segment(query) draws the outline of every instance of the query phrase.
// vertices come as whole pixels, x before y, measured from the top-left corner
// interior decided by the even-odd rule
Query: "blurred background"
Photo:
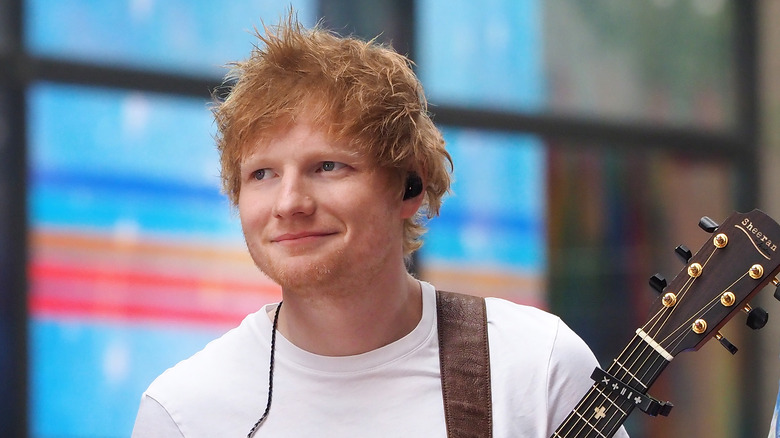
[[[444,289],[503,297],[556,312],[590,344],[602,364],[610,364],[646,319],[655,295],[646,280],[657,271],[671,279],[683,267],[672,251],[681,242],[696,250],[710,237],[696,226],[701,215],[722,221],[732,212],[758,208],[780,218],[778,162],[780,145],[780,2],[711,0],[593,0],[298,0],[291,2],[304,25],[321,22],[337,32],[381,39],[412,58],[455,162],[455,184],[439,218],[432,220],[424,248],[414,262],[419,276]],[[245,251],[237,216],[221,193],[209,103],[230,62],[247,57],[253,45],[253,28],[278,22],[289,3],[266,0],[58,0],[0,0],[0,435],[11,437],[129,437],[141,393],[156,376],[240,322],[244,315],[279,297],[279,288],[257,272]],[[722,332],[741,349],[735,357],[712,341],[697,352],[678,355],[650,392],[676,406],[668,418],[651,418],[638,411],[625,423],[632,437],[764,437],[768,430],[780,374],[780,323],[772,319],[761,332],[748,329],[739,314]],[[768,289],[754,302],[776,315],[780,307]]]

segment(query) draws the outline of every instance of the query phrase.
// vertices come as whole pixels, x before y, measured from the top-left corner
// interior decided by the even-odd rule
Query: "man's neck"
[[[392,281],[381,279],[360,285],[351,284],[346,292],[342,286],[335,290],[326,290],[321,287],[317,290],[302,294],[297,291],[283,291],[284,305],[280,313],[278,327],[280,333],[297,346],[312,353],[328,356],[343,356],[361,354],[394,342],[412,331],[420,321],[422,314],[422,297],[420,283],[403,270],[401,275],[395,275]]]

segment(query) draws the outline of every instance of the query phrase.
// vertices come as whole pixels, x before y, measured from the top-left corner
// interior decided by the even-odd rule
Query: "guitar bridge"
[[[598,367],[596,367],[590,377],[595,381],[597,386],[607,390],[612,394],[616,393],[619,397],[630,401],[645,413],[651,416],[658,416],[656,415],[668,416],[674,404],[668,402],[663,402],[656,399],[649,395],[627,385],[620,380]]]

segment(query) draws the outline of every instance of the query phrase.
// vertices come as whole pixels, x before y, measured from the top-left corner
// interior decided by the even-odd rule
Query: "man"
[[[246,318],[241,325],[160,376],[143,395],[133,437],[203,437],[252,435],[274,437],[446,437],[434,287],[407,274],[405,260],[421,245],[422,215],[435,216],[450,185],[450,160],[441,135],[429,117],[423,91],[407,59],[378,44],[338,37],[322,29],[304,30],[292,16],[283,24],[258,36],[262,43],[246,61],[234,64],[235,85],[226,100],[215,109],[224,188],[239,212],[247,247],[257,266],[282,287],[283,303],[269,305]],[[590,351],[558,318],[538,310],[497,299],[487,299],[493,437],[549,437],[592,384],[589,375],[597,363]]]

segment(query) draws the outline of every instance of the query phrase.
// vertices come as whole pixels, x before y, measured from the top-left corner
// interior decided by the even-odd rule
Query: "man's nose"
[[[309,215],[313,213],[316,205],[311,193],[310,192],[310,182],[302,175],[293,172],[282,176],[280,189],[274,207],[274,215],[281,218],[286,217],[291,217],[297,215]]]

